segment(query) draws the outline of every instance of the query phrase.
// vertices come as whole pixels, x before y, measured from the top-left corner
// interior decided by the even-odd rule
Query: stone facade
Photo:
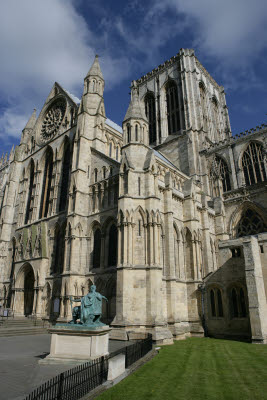
[[[16,315],[34,315],[49,320],[67,320],[71,318],[70,297],[85,294],[92,283],[110,300],[103,308],[104,320],[112,326],[112,337],[122,339],[151,332],[155,340],[164,343],[191,335],[203,335],[239,337],[265,343],[267,335],[267,309],[266,156],[267,126],[263,125],[237,136],[232,136],[223,86],[218,85],[196,58],[193,50],[182,48],[178,54],[132,84],[131,101],[121,128],[106,117],[103,95],[105,83],[97,57],[84,80],[83,96],[80,102],[55,82],[38,118],[34,112],[23,131],[20,144],[11,153],[10,157],[0,160],[0,277],[1,303],[13,309]]]

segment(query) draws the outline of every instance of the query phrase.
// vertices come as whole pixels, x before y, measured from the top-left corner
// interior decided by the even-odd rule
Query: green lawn
[[[260,400],[267,399],[267,345],[255,345],[238,342],[205,338],[191,338],[184,341],[178,341],[170,346],[162,346],[158,355],[131,375],[98,397],[97,400],[142,400],[146,399],[161,400],[175,399],[180,400],[220,399],[227,400]]]

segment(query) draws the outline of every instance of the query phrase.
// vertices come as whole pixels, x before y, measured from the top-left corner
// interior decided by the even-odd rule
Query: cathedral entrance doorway
[[[15,283],[15,293],[14,310],[17,315],[23,315],[27,316],[32,314],[33,310],[34,298],[34,286],[35,278],[33,269],[31,265],[27,263],[22,266],[17,275]]]
[[[25,274],[24,283],[24,315],[26,316],[31,315],[33,310],[34,290],[34,274],[32,269],[31,269]]]

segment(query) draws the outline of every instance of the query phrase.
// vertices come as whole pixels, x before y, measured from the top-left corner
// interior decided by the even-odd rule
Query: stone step
[[[7,320],[9,321],[4,321],[0,324],[3,325],[8,325],[10,326],[17,325],[15,326],[20,325],[43,325],[44,322],[42,320],[30,321],[21,321],[11,320]]]
[[[44,334],[48,333],[47,329],[46,328],[38,327],[28,327],[30,328],[12,329],[7,329],[9,328],[4,329],[0,329],[0,337],[18,336],[23,335],[31,335]]]

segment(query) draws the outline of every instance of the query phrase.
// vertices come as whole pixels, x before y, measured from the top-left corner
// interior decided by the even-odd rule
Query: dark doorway
[[[24,312],[25,316],[31,315],[33,310],[34,290],[34,274],[32,269],[31,269],[27,272],[26,272],[24,280]]]

